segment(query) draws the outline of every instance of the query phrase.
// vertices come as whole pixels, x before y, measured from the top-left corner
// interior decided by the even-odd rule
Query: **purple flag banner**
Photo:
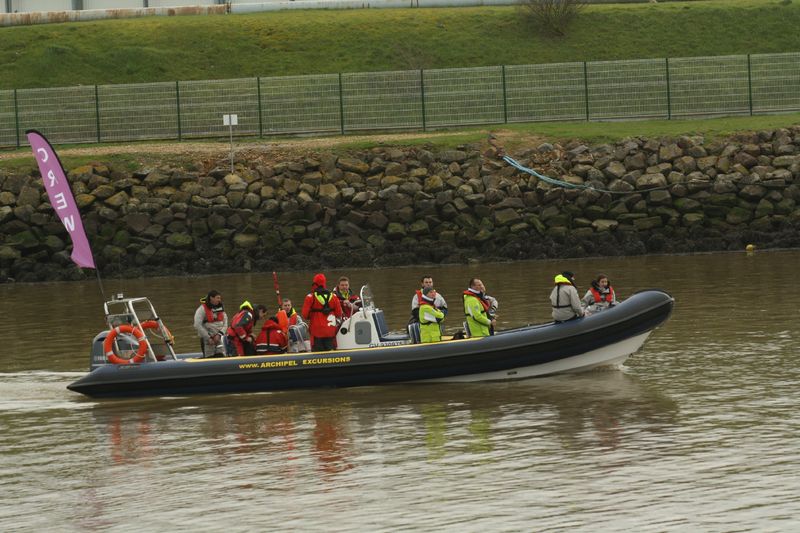
[[[53,148],[43,135],[34,130],[27,130],[26,135],[38,164],[50,202],[56,213],[68,232],[73,243],[73,251],[70,258],[81,268],[96,268],[91,250],[82,222],[78,208],[61,164]]]

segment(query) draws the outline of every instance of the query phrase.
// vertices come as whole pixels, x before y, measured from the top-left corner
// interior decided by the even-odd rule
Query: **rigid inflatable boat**
[[[383,311],[376,307],[366,286],[361,291],[363,307],[340,325],[337,337],[337,350],[329,352],[308,352],[303,329],[290,330],[290,353],[258,356],[203,358],[201,353],[175,354],[171,336],[147,298],[116,298],[104,305],[109,329],[95,336],[92,349],[90,373],[68,386],[70,390],[93,397],[176,395],[207,393],[253,392],[318,387],[346,387],[404,382],[459,382],[512,380],[563,373],[576,372],[620,364],[641,347],[654,329],[665,322],[673,311],[674,299],[661,290],[645,290],[604,311],[566,322],[527,326],[498,332],[491,337],[454,339],[422,345],[413,324],[403,334],[388,331]]]

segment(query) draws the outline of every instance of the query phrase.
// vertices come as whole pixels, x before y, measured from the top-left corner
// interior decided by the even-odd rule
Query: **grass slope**
[[[0,63],[3,67],[0,89],[64,86],[369,71],[397,70],[663,57],[677,57],[800,51],[800,1],[785,4],[780,0],[711,0],[681,3],[594,5],[584,10],[565,38],[542,38],[526,23],[515,7],[293,11],[242,15],[144,18],[0,28]]]

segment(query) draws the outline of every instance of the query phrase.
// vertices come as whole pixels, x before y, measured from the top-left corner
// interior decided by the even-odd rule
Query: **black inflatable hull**
[[[652,330],[666,321],[672,312],[674,301],[669,294],[655,289],[637,293],[617,306],[589,317],[563,323],[524,327],[499,333],[491,337],[434,343],[268,356],[234,357],[215,359],[183,359],[153,363],[122,365],[104,365],[68,386],[70,390],[93,397],[178,395],[208,393],[250,392],[321,387],[345,387],[419,381],[481,381],[524,378],[566,372],[573,372],[621,362],[640,347]]]

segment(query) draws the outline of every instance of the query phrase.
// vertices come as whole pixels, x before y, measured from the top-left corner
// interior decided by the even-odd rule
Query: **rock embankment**
[[[437,152],[419,148],[377,148],[341,156],[327,153],[269,165],[240,163],[233,174],[222,168],[202,173],[164,167],[125,173],[97,163],[68,171],[97,263],[103,274],[147,275],[398,265],[415,263],[669,253],[742,249],[748,242],[763,247],[800,247],[800,127],[742,135],[708,143],[699,137],[660,139],[634,138],[612,145],[588,146],[575,142],[562,146],[546,143],[512,155],[522,164],[578,187],[564,188],[511,168],[492,152],[468,146]],[[23,281],[81,279],[88,275],[71,264],[69,236],[54,214],[38,176],[0,173],[0,279]]]

